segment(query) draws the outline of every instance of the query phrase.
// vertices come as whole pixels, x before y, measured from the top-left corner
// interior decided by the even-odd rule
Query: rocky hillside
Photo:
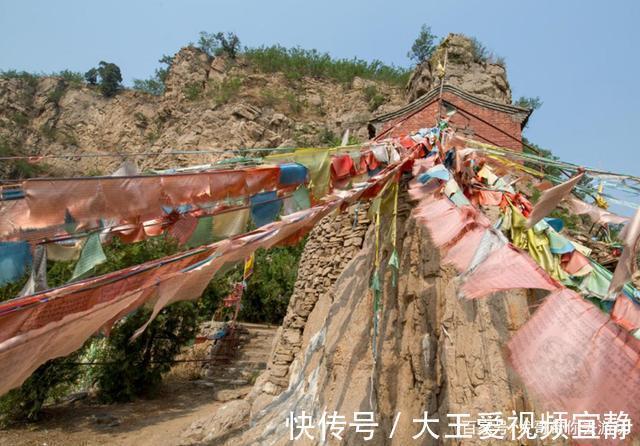
[[[162,97],[125,89],[113,98],[105,98],[94,87],[70,83],[59,77],[0,78],[0,154],[57,154],[154,152],[160,155],[136,159],[141,167],[161,167],[208,162],[224,157],[236,156],[228,151],[215,155],[172,157],[161,154],[171,150],[261,148],[288,146],[330,145],[348,129],[359,140],[367,139],[366,125],[371,116],[394,110],[439,85],[446,52],[446,82],[472,93],[503,103],[511,103],[511,93],[504,66],[479,53],[472,39],[462,35],[450,34],[435,51],[429,60],[417,66],[406,88],[356,77],[352,82],[342,83],[334,80],[305,77],[299,80],[288,79],[283,73],[266,74],[256,69],[241,55],[235,62],[220,56],[214,58],[192,46],[183,48],[174,56]],[[108,173],[122,162],[117,158],[47,159],[50,172],[58,175],[79,173],[88,174]],[[5,163],[0,168],[3,177],[11,176],[13,167]]]
[[[0,144],[6,152],[33,154],[132,152],[146,151],[160,153],[171,150],[326,145],[349,129],[356,138],[363,140],[367,138],[366,123],[373,113],[389,111],[405,104],[404,93],[400,87],[358,78],[347,85],[332,80],[307,78],[289,81],[282,73],[268,74],[258,72],[242,59],[231,61],[221,57],[212,58],[197,48],[185,47],[175,55],[166,83],[166,90],[162,97],[125,89],[113,98],[103,98],[95,88],[83,85],[70,85],[60,78],[0,79]],[[47,160],[57,174],[108,172],[122,161],[111,158],[87,158],[71,160]],[[219,157],[208,156],[179,159],[159,155],[138,160],[142,167],[157,167],[211,161]],[[378,103],[372,105],[371,94],[378,94]],[[234,156],[228,153],[219,156]]]

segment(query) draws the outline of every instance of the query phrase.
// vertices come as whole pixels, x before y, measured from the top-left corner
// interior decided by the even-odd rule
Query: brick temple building
[[[442,96],[440,101],[440,88],[435,88],[402,108],[392,112],[373,118],[369,123],[369,137],[391,137],[402,136],[421,128],[434,126],[437,122],[438,117],[455,110],[450,120],[451,124],[463,135],[487,143],[520,151],[522,147],[520,142],[522,137],[522,130],[533,110],[491,101],[468,93],[451,85],[444,85],[442,89]]]

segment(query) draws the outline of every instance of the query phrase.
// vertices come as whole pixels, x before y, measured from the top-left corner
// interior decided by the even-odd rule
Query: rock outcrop
[[[61,78],[0,78],[0,146],[14,153],[34,155],[97,153],[114,153],[149,152],[157,155],[136,158],[142,168],[200,164],[238,155],[230,149],[288,146],[295,147],[327,144],[340,137],[346,129],[361,140],[367,139],[366,123],[371,117],[370,105],[364,90],[369,85],[374,85],[385,101],[376,112],[390,111],[404,104],[404,94],[401,88],[378,82],[365,81],[356,77],[350,86],[326,79],[304,78],[300,80],[289,80],[282,73],[268,74],[255,71],[245,60],[230,61],[220,57],[212,58],[195,47],[186,47],[176,54],[167,77],[165,95],[155,96],[131,90],[123,90],[113,98],[103,98],[95,88],[68,84]],[[73,159],[46,159],[55,174],[109,173],[122,162],[122,158],[79,158]],[[168,156],[162,152],[196,149],[203,150],[223,149],[219,152],[198,156]]]
[[[512,99],[505,66],[492,56],[478,54],[477,42],[463,35],[457,34],[449,34],[437,48],[430,59],[417,66],[408,83],[407,90],[408,97],[411,101],[439,86],[444,72],[446,83],[460,88],[471,94],[505,104],[511,104]],[[445,53],[447,61],[445,69]]]
[[[317,249],[328,238],[337,238],[345,226],[328,221],[311,235],[300,265],[301,272],[282,328],[271,356],[271,368],[260,377],[246,401],[253,406],[249,415],[244,405],[244,418],[229,426],[225,434],[206,438],[216,444],[235,445],[266,444],[288,444],[290,432],[285,423],[291,412],[300,415],[303,411],[317,420],[324,410],[345,415],[350,422],[354,411],[374,412],[378,426],[372,441],[365,441],[362,434],[348,428],[343,432],[344,444],[402,445],[407,444],[448,444],[443,435],[450,432],[448,413],[502,412],[507,417],[514,411],[533,410],[506,364],[501,350],[508,339],[529,317],[528,292],[515,291],[476,301],[461,300],[456,294],[455,271],[441,265],[439,252],[431,242],[428,233],[409,213],[411,207],[405,192],[400,195],[398,224],[399,276],[394,286],[391,267],[385,267],[390,253],[388,242],[382,248],[381,276],[384,280],[377,329],[373,322],[373,297],[370,286],[375,256],[375,230],[370,224],[361,245],[340,270],[337,278],[320,292],[314,292],[316,276],[324,280],[323,271],[313,266],[326,259],[328,252]],[[410,438],[421,430],[412,420],[421,417],[425,411],[441,422],[430,426],[441,440],[426,435],[418,441]],[[323,444],[316,429],[314,441],[303,437],[299,444]],[[275,376],[288,378],[288,385],[282,390],[284,382],[274,378],[273,370],[278,370]],[[272,367],[285,354],[283,370]],[[221,421],[215,415],[206,422],[216,427]],[[299,321],[293,334],[289,333],[293,319]],[[477,437],[463,444],[485,443]],[[308,268],[315,269],[315,274],[303,273]],[[401,414],[393,430],[397,413]]]

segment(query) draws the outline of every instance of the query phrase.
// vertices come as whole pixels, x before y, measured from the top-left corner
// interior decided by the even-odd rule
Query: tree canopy
[[[435,43],[437,36],[432,33],[430,26],[424,25],[423,23],[419,34],[407,55],[412,60],[419,64],[427,60],[433,53],[436,47]]]

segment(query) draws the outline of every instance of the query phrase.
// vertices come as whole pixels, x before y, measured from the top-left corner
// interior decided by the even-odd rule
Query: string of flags
[[[570,194],[587,174],[585,169],[575,168],[570,178],[554,186],[544,183],[545,177],[512,160],[519,155],[492,147],[463,138],[458,138],[451,132],[445,141],[440,133],[441,145],[424,159],[416,160],[409,194],[418,204],[414,211],[415,218],[427,228],[434,244],[442,251],[443,262],[453,265],[461,274],[456,278],[460,298],[473,299],[487,297],[497,292],[515,289],[536,289],[550,292],[533,316],[515,335],[507,345],[509,361],[529,391],[543,408],[561,409],[570,413],[624,411],[633,419],[640,417],[639,389],[640,371],[637,366],[640,359],[640,295],[630,282],[636,269],[637,243],[640,236],[640,211],[630,220],[607,211],[602,199],[591,205]],[[589,217],[599,224],[626,224],[621,235],[625,246],[613,274],[590,258],[590,249],[563,234],[564,222],[549,215],[558,206]],[[532,186],[542,192],[534,204],[524,192]],[[512,187],[518,182],[523,187]]]
[[[234,321],[239,310],[242,293],[252,269],[252,253],[261,248],[297,243],[319,220],[333,211],[342,210],[358,201],[375,198],[415,157],[415,152],[389,142],[385,144],[386,159],[396,159],[393,163],[379,161],[372,170],[366,161],[353,170],[345,189],[334,188],[334,179],[345,185],[344,178],[332,177],[330,160],[339,152],[334,149],[302,149],[293,153],[296,164],[284,159],[282,164],[265,165],[255,169],[244,168],[239,172],[196,172],[181,176],[186,182],[184,189],[172,189],[180,182],[169,174],[152,180],[163,188],[161,194],[138,189],[140,182],[150,182],[149,177],[133,176],[118,184],[111,177],[95,180],[78,178],[79,188],[61,187],[59,191],[77,194],[82,203],[75,203],[67,197],[60,201],[68,206],[64,213],[45,208],[42,212],[56,217],[47,217],[56,235],[63,232],[73,236],[79,227],[102,215],[105,208],[101,206],[116,196],[117,187],[128,188],[140,197],[160,197],[142,205],[123,202],[121,208],[109,208],[107,216],[118,224],[127,219],[156,218],[166,205],[186,208],[166,233],[177,234],[186,246],[197,245],[181,253],[95,277],[88,277],[92,267],[105,260],[101,246],[103,233],[91,233],[83,243],[72,281],[64,286],[36,291],[0,304],[0,372],[4,377],[0,385],[0,394],[21,384],[32,371],[47,360],[69,353],[80,347],[87,338],[98,331],[109,333],[114,323],[146,303],[152,304],[151,318],[133,334],[138,337],[164,307],[179,300],[198,299],[213,277],[224,265],[245,261],[244,280],[225,301],[234,309]],[[216,209],[230,209],[234,212],[215,213],[200,220],[184,218],[193,203]],[[50,206],[33,195],[31,186],[26,184],[25,202],[29,211],[39,205]],[[111,188],[101,199],[83,190],[104,191],[103,179]],[[242,206],[229,206],[226,196],[229,190],[234,192],[233,199],[242,200]],[[13,228],[12,235],[27,230],[15,221],[3,226]],[[367,160],[368,147],[363,147],[354,158]],[[19,241],[9,246],[29,246],[27,241]],[[388,151],[402,152],[402,156],[389,157]],[[282,189],[290,193],[286,198],[279,194]],[[30,223],[39,221],[29,212]],[[255,228],[247,232],[250,220]],[[317,163],[313,154],[317,154],[322,162]],[[211,202],[214,195],[222,200]],[[328,176],[329,186],[322,184]],[[46,191],[50,197],[56,192]],[[217,239],[210,243],[210,235]]]
[[[31,265],[31,275],[20,296],[0,305],[0,394],[18,386],[44,361],[72,352],[97,331],[108,333],[115,322],[146,303],[153,303],[152,318],[135,333],[137,337],[164,307],[178,300],[197,299],[213,277],[225,264],[245,262],[243,280],[224,301],[236,316],[257,249],[295,243],[323,217],[363,200],[373,200],[370,209],[375,227],[376,256],[370,287],[373,294],[373,351],[375,360],[384,268],[391,267],[394,283],[399,263],[396,246],[399,181],[403,171],[412,177],[408,193],[417,203],[413,216],[428,229],[433,244],[442,251],[442,260],[460,271],[457,286],[460,298],[477,299],[511,289],[538,289],[550,292],[541,307],[508,343],[509,360],[531,393],[552,410],[603,412],[607,410],[624,411],[637,418],[640,414],[636,387],[640,357],[640,293],[631,283],[640,235],[640,210],[632,220],[608,211],[606,187],[619,184],[629,191],[640,192],[638,179],[513,151],[462,138],[444,121],[401,138],[373,141],[362,146],[343,149],[303,149],[265,156],[260,166],[210,170],[206,168],[141,175],[127,167],[112,177],[30,180],[2,195],[0,227],[0,285],[24,277]],[[572,239],[565,231],[563,220],[550,214],[559,207],[603,225],[624,225],[622,254],[613,273],[592,259],[590,248]],[[176,238],[187,251],[100,276],[89,277],[94,267],[106,260],[101,246],[115,236],[128,243],[163,234]],[[77,259],[72,283],[49,290],[42,275],[48,261]],[[567,180],[551,177],[538,168],[546,161],[572,175]],[[595,201],[590,204],[572,193],[587,191]],[[597,189],[584,187],[585,179],[600,179]],[[383,261],[381,251],[389,243],[389,260]],[[534,201],[531,190],[543,191]]]

